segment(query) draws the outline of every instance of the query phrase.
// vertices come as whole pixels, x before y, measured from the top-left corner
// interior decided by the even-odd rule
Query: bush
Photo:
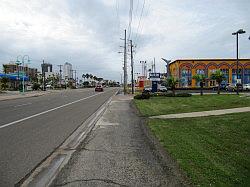
[[[172,93],[165,93],[160,92],[156,93],[151,93],[150,96],[155,97],[163,97],[161,96],[166,97],[188,97],[193,96],[189,93],[178,93],[175,95]]]
[[[33,83],[32,88],[33,90],[37,90],[40,89],[40,84],[36,83]]]
[[[174,96],[179,97],[191,97],[193,95],[189,93],[178,93]]]
[[[142,94],[136,95],[135,94],[134,99],[149,99],[150,98],[150,94],[148,93],[143,92]]]

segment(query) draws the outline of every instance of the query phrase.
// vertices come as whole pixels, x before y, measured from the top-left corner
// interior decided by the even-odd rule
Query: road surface
[[[42,96],[4,101],[0,101],[0,182],[0,186],[12,186],[18,182],[29,173],[44,159],[49,155],[80,125],[106,101],[118,90],[115,88],[109,88],[102,92],[96,92],[92,89],[86,89],[68,90],[57,92]]]

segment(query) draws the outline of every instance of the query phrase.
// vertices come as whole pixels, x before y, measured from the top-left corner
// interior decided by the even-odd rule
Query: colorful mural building
[[[170,63],[169,67],[171,76],[173,76],[179,79],[180,80],[179,85],[179,87],[195,88],[199,85],[192,77],[196,74],[204,74],[207,78],[205,85],[207,87],[212,87],[216,86],[216,81],[209,78],[211,74],[217,70],[220,70],[225,74],[226,80],[223,81],[223,84],[231,83],[235,84],[237,80],[237,66],[236,59],[183,59],[181,60],[176,60],[171,63]],[[239,73],[239,79],[241,79],[242,84],[246,84],[250,83],[250,59],[239,59],[239,65],[238,63]]]

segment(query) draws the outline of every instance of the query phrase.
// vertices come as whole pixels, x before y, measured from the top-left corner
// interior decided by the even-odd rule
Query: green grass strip
[[[180,166],[188,175],[195,185],[208,186],[244,186],[250,184],[250,172],[249,174],[250,164],[250,112],[228,115],[193,118],[175,119],[168,120],[152,119],[149,120],[149,126],[152,131],[169,153],[176,159]]]

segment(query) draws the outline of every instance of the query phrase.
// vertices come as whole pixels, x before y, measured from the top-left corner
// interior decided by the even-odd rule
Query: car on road
[[[250,83],[248,84],[244,84],[243,86],[243,90],[249,91],[250,89]]]
[[[103,92],[104,90],[102,86],[103,85],[97,85],[95,88],[95,92]]]
[[[167,88],[166,87],[161,85],[161,86],[158,87],[158,91],[161,92],[167,92]]]

